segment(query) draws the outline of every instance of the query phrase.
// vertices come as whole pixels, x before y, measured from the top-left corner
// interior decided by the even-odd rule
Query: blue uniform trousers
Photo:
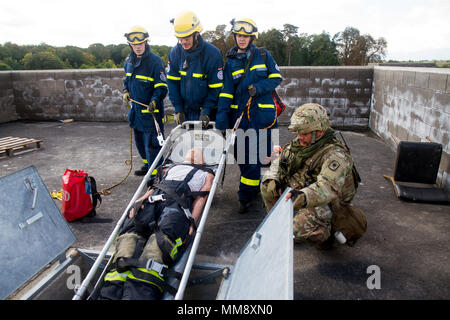
[[[262,131],[266,134],[265,138],[260,136],[259,130],[248,129],[245,132],[249,130],[254,130],[256,137],[256,142],[254,137],[245,137],[245,145],[241,145],[237,139],[234,146],[234,155],[238,163],[241,174],[238,195],[240,200],[245,201],[249,201],[257,195],[260,189],[261,166],[263,165],[262,161],[271,154],[272,147],[271,136],[271,130],[266,130]],[[238,153],[244,153],[245,159],[242,154]]]
[[[139,153],[146,168],[150,168],[150,167],[157,156],[161,148],[158,141],[156,132],[146,132],[140,131],[136,129],[133,129],[135,138],[135,143]],[[159,160],[158,167],[162,162],[163,158],[161,157],[160,162]],[[156,174],[156,168],[152,174]],[[162,132],[164,130],[162,126],[161,128]]]

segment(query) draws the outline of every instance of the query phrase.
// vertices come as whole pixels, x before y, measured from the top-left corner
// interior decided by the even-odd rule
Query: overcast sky
[[[81,0],[7,0],[0,3],[0,44],[12,42],[20,45],[46,43],[53,46],[61,46],[72,45],[85,48],[94,43],[117,44],[126,42],[123,35],[132,25],[141,25],[149,31],[151,44],[173,46],[176,42],[169,20],[185,9],[195,12],[206,30],[214,30],[217,25],[226,24],[229,29],[229,21],[234,17],[251,17],[257,24],[260,32],[273,28],[282,29],[285,22],[299,27],[299,33],[318,34],[325,30],[331,36],[349,26],[359,29],[362,34],[369,34],[375,38],[384,37],[387,41],[387,59],[404,60],[418,60],[423,59],[450,60],[450,0],[298,0],[294,1],[272,0],[226,0],[222,1],[212,0],[131,0],[127,1]]]

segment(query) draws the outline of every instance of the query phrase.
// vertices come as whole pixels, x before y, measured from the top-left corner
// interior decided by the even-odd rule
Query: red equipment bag
[[[285,105],[279,96],[275,89],[272,92],[272,96],[277,113],[277,116],[280,116],[283,111],[284,111],[286,107]],[[264,48],[262,47],[259,48],[260,52],[260,53],[263,58],[266,65],[267,65],[267,55]]]
[[[273,90],[272,95],[277,112],[277,116],[281,116],[279,115],[284,111],[286,107],[285,105],[275,90]]]
[[[82,170],[74,170],[66,169],[62,179],[63,188],[62,203],[62,213],[66,220],[70,222],[87,216],[92,217],[96,215],[95,208],[99,200],[101,203],[101,197],[96,188],[96,183],[94,178],[90,176]]]

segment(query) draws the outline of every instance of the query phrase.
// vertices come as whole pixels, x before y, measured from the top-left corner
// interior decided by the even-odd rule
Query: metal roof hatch
[[[6,176],[0,178],[0,299],[5,299],[29,280],[48,264],[53,262],[71,246],[76,240],[75,236],[59,210],[34,166],[30,166]]]

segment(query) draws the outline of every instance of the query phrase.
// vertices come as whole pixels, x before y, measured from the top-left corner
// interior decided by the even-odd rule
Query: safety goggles
[[[125,36],[127,38],[128,42],[133,43],[137,41],[141,42],[145,40],[148,36],[148,34],[147,33],[143,33],[139,32],[140,33],[126,33]]]
[[[239,32],[243,30],[245,33],[250,34],[257,31],[257,28],[256,28],[251,24],[245,21],[233,21],[232,26],[232,31]]]

